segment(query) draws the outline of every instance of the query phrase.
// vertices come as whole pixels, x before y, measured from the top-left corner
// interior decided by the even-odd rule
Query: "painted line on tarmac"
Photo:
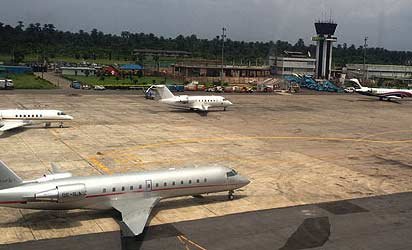
[[[205,142],[243,141],[250,140],[289,140],[312,141],[346,142],[359,143],[364,143],[387,144],[387,145],[412,143],[412,139],[404,140],[376,140],[364,138],[352,138],[330,137],[323,137],[301,136],[253,136],[249,137],[225,137],[203,138],[193,138],[172,140],[141,145],[134,146],[126,148],[103,152],[103,154],[109,157],[113,155],[120,156],[118,155],[127,156],[123,159],[136,165],[142,165],[146,164],[140,159],[136,159],[141,162],[137,163],[130,160],[130,154],[136,154],[135,150],[154,148],[164,146],[185,144]],[[113,171],[106,166],[95,157],[94,156],[89,158],[91,163],[95,166],[107,174],[113,174]],[[401,132],[399,131],[393,131],[392,133]]]
[[[195,247],[198,249],[203,250],[207,250],[207,249],[192,241],[186,237],[182,235],[178,235],[177,237],[182,244],[185,245],[186,249],[190,249],[185,242],[186,242]]]
[[[96,158],[94,157],[90,158],[89,157],[89,162],[93,164],[92,165],[103,171],[104,173],[109,174],[113,174],[112,170],[111,170]]]
[[[143,149],[161,147],[159,146],[163,146],[185,144],[204,142],[234,141],[251,140],[289,140],[312,141],[332,141],[349,142],[364,143],[387,144],[395,144],[412,143],[412,139],[404,140],[376,140],[364,138],[351,138],[329,137],[323,137],[301,136],[252,136],[250,137],[226,137],[204,138],[197,138],[181,139],[166,141],[134,146],[126,148],[103,152],[103,153],[107,155],[120,154],[124,154],[128,151]]]

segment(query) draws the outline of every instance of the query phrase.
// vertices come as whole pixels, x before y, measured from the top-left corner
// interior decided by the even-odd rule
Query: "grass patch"
[[[16,89],[53,89],[57,87],[45,80],[35,76],[34,74],[30,73],[26,74],[10,74],[5,77],[13,80],[15,90]]]
[[[117,86],[140,85],[145,85],[160,84],[165,82],[165,77],[142,77],[138,78],[136,75],[133,79],[127,78],[123,79],[119,78],[117,79],[113,76],[106,76],[102,78],[95,76],[63,76],[71,81],[76,80],[86,84],[92,85],[113,86]],[[179,84],[179,82],[174,81],[170,79],[166,79],[167,84]]]

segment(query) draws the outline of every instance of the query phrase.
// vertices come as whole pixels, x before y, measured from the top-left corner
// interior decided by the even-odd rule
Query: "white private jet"
[[[63,127],[63,122],[68,120],[72,120],[73,118],[72,116],[68,115],[61,111],[57,110],[26,110],[10,109],[8,110],[0,110],[0,131],[5,131],[20,127],[34,124],[39,123],[45,123],[45,127],[50,127],[52,122],[59,122],[61,127]]]
[[[358,88],[355,89],[356,93],[363,95],[370,96],[378,97],[380,101],[386,101],[399,100],[406,97],[412,97],[412,90],[406,89],[402,89],[380,88],[375,88],[363,87],[360,83],[358,79],[350,79],[351,83],[352,82],[356,84]]]
[[[152,208],[162,200],[168,198],[188,196],[197,196],[203,194],[222,192],[228,191],[228,198],[232,201],[234,191],[248,185],[250,181],[246,178],[240,175],[233,169],[222,166],[202,167],[149,171],[145,172],[110,175],[104,175],[77,177],[67,172],[62,172],[54,165],[52,173],[35,180],[24,181],[0,160],[0,206],[16,208],[55,210],[86,209],[103,210],[114,209],[120,212],[122,216],[121,224],[124,236],[136,236],[142,233],[151,213]]]
[[[211,108],[217,108],[221,107],[225,111],[228,106],[232,105],[232,102],[221,96],[190,96],[186,95],[174,96],[172,92],[164,85],[154,85],[150,88],[157,91],[160,97],[160,102],[164,103],[176,108],[188,108],[191,110],[196,110],[206,112]]]

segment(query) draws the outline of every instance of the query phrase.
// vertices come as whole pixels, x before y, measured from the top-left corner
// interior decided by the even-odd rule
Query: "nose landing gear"
[[[234,191],[232,190],[230,190],[228,194],[228,199],[230,200],[234,200]]]
[[[60,122],[59,128],[63,128],[64,126],[63,122]]]

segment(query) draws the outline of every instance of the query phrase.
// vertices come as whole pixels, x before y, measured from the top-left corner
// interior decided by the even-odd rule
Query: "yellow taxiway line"
[[[358,138],[327,137],[301,136],[247,136],[243,137],[223,137],[201,138],[193,138],[172,140],[141,145],[134,146],[122,149],[118,149],[110,151],[103,152],[104,155],[121,155],[126,156],[128,151],[143,149],[152,148],[163,146],[194,143],[205,142],[235,141],[250,140],[289,140],[312,141],[328,141],[360,143],[364,143],[387,144],[389,145],[394,144],[401,144],[412,143],[412,139],[402,140],[380,140],[368,139],[368,137]],[[90,162],[95,166],[104,172],[108,174],[112,174],[114,172],[111,170],[97,159],[96,157],[90,157]],[[391,132],[385,132],[389,134]],[[384,132],[379,134],[385,134]],[[139,158],[138,161],[142,161]]]

